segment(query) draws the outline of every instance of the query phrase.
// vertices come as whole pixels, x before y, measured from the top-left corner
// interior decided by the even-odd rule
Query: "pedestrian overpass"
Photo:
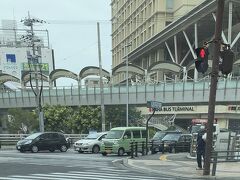
[[[190,105],[208,104],[209,99],[210,79],[206,78],[199,81],[178,81],[164,82],[156,84],[143,84],[129,85],[128,92],[125,85],[108,85],[103,88],[104,105],[119,105],[128,103],[130,105],[132,104],[140,106],[146,104],[147,101],[152,100],[160,101],[166,105],[177,105],[181,104]],[[99,87],[88,87],[72,86],[70,87],[64,87],[44,88],[42,92],[42,105],[48,104],[51,105],[79,106],[84,105],[101,105],[101,91]],[[0,109],[23,107],[26,108],[36,107],[36,100],[35,95],[31,89],[24,89],[20,90],[10,91],[4,92],[0,92]],[[217,89],[216,100],[218,104],[236,104],[240,102],[240,78],[236,77],[231,79],[219,79]],[[128,100],[127,99],[127,92],[129,93]]]

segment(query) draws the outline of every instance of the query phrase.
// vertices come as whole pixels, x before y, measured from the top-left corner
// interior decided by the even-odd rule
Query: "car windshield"
[[[35,133],[33,134],[32,134],[24,139],[29,139],[30,140],[34,139],[43,133]]]
[[[99,134],[95,133],[91,133],[84,139],[97,139],[99,136]]]
[[[106,139],[120,139],[122,136],[124,131],[122,130],[112,130],[107,134]]]
[[[182,134],[168,134],[161,140],[166,141],[178,141],[178,140],[181,135]]]
[[[193,125],[191,128],[191,132],[189,133],[198,133],[202,128],[203,130],[205,126],[203,125]]]
[[[153,137],[154,140],[160,140],[164,137],[166,133],[158,131],[158,133],[157,131]]]

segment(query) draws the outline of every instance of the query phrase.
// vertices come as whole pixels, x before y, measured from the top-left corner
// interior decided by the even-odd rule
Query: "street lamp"
[[[127,96],[125,97],[127,97],[126,108],[126,127],[128,127],[128,113],[129,115],[128,111],[129,107],[128,109],[129,99],[129,92],[128,77],[128,53],[130,52],[126,51],[129,49],[127,48],[131,46],[131,43],[129,43],[125,45],[125,49],[126,63],[126,89],[127,87],[126,92]]]
[[[97,22],[97,27],[98,43],[98,47],[99,63],[99,69],[100,73],[99,71],[100,77],[100,85],[101,101],[101,109],[102,125],[102,131],[104,132],[106,130],[105,119],[105,110],[104,103],[103,88],[103,81],[102,66],[101,54],[100,41],[100,31],[99,22]]]

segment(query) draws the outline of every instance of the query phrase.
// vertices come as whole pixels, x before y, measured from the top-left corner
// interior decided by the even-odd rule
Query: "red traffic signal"
[[[201,47],[200,48],[196,48],[195,50],[197,57],[197,59],[195,59],[195,66],[198,72],[206,73],[205,72],[207,71],[208,67],[208,55],[209,53],[207,48]]]
[[[207,48],[201,47],[200,48],[196,48],[195,50],[197,57],[198,57],[204,60],[206,58],[207,58],[209,53]]]
[[[199,56],[202,58],[204,58],[206,55],[205,49],[200,49]]]

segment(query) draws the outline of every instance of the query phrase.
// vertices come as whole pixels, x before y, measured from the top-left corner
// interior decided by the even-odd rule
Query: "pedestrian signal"
[[[209,53],[207,48],[203,47],[199,47],[201,48],[196,48],[195,50],[196,56],[197,54],[197,59],[195,59],[195,66],[198,72],[205,73],[207,71],[208,67],[208,57]]]

